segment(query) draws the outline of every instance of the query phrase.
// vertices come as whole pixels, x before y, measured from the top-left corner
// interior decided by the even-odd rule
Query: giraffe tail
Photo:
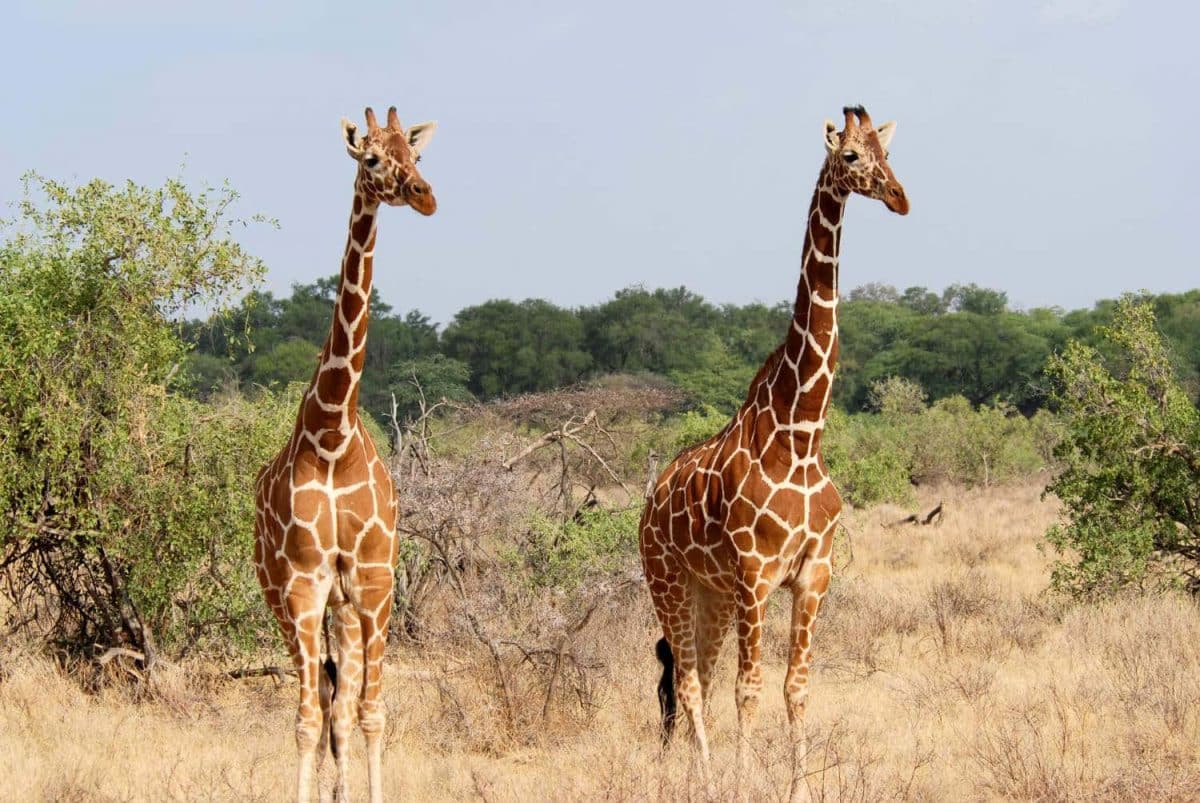
[[[338,672],[336,663],[331,655],[327,655],[323,665],[323,669],[330,685],[329,703],[331,709],[333,701],[337,695],[337,680]],[[331,753],[335,760],[339,757],[339,745],[333,729],[331,723],[329,723],[329,744]]]
[[[320,700],[322,707],[324,732],[323,736],[327,741],[332,755],[336,761],[340,751],[332,724],[332,712],[333,702],[337,695],[338,677],[338,670],[333,651],[333,646],[330,636],[330,626],[329,617],[325,616],[322,625],[323,633],[326,644],[326,657],[322,666],[323,670],[320,687]]]
[[[664,745],[669,741],[673,733],[676,717],[677,705],[674,680],[674,657],[669,641],[664,637],[658,640],[655,647],[656,655],[663,668],[663,672],[658,684],[658,694],[661,716],[661,738]]]

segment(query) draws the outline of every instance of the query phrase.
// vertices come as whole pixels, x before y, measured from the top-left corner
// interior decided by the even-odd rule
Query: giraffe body
[[[373,112],[367,109],[368,133],[364,139],[349,121],[342,122],[348,151],[359,163],[348,236],[331,329],[312,381],[303,398],[291,439],[256,478],[255,565],[265,596],[280,626],[300,677],[300,702],[295,726],[298,752],[297,798],[308,801],[327,745],[337,760],[334,798],[347,801],[348,739],[356,719],[366,740],[371,801],[381,802],[381,737],[386,718],[380,700],[382,662],[391,610],[397,548],[395,491],[389,472],[358,415],[357,400],[365,356],[377,215],[380,204],[408,205],[427,215],[437,209],[431,190],[414,166],[420,150],[432,135],[432,123],[403,130],[393,107],[386,128],[377,125]],[[328,609],[336,649],[322,669],[320,640]]]
[[[719,434],[682,452],[661,474],[649,497],[640,524],[640,548],[643,567],[667,647],[657,647],[665,667],[660,696],[672,685],[677,703],[692,726],[702,765],[707,773],[708,751],[703,714],[716,661],[727,633],[736,622],[738,665],[736,696],[739,722],[739,771],[746,770],[748,741],[761,690],[761,639],[768,595],[783,585],[793,594],[790,654],[784,687],[793,744],[793,798],[803,798],[804,716],[813,625],[831,578],[833,539],[842,505],[820,450],[838,352],[837,293],[838,251],[844,205],[853,191],[882,200],[892,210],[906,215],[909,201],[887,163],[886,148],[895,124],[873,129],[864,109],[847,109],[844,132],[826,122],[827,157],[809,211],[803,263],[793,318],[784,343],[769,357],[750,385],[746,402]],[[663,699],[664,735],[669,737],[677,708]]]

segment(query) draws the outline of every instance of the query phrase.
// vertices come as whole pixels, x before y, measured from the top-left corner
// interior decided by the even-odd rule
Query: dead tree
[[[561,506],[563,521],[571,520],[580,510],[574,505],[572,491],[575,485],[571,473],[571,465],[568,444],[576,445],[591,463],[600,468],[604,474],[628,494],[633,495],[628,486],[614,470],[591,442],[583,437],[586,432],[605,438],[615,446],[612,436],[599,422],[596,409],[591,409],[583,418],[569,417],[556,428],[548,431],[514,455],[501,463],[502,468],[510,471],[519,463],[542,449],[551,446],[558,446],[558,461],[559,475],[554,487]],[[589,499],[594,499],[595,483],[589,486],[583,505]]]

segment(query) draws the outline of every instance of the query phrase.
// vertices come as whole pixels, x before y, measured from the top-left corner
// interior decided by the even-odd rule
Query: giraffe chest
[[[354,555],[374,549],[372,542],[383,542],[379,549],[390,553],[394,539],[396,503],[393,483],[385,465],[368,441],[352,443],[337,462],[324,461],[302,441],[293,444],[268,465],[260,477],[259,497],[260,517],[267,525],[265,534],[280,547],[301,542],[325,556]]]
[[[738,582],[752,577],[775,586],[792,578],[809,556],[827,556],[832,547],[832,536],[842,503],[820,460],[797,460],[786,466],[770,465],[735,454],[715,467],[697,462],[681,465],[658,487],[643,530],[643,539],[660,538],[663,549],[676,555],[699,580],[719,590],[730,590]]]

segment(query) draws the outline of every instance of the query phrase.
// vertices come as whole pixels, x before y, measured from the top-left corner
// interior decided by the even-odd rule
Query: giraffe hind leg
[[[709,752],[702,712],[703,704],[697,663],[695,633],[695,592],[694,581],[682,566],[677,565],[673,558],[668,558],[663,582],[656,578],[651,581],[651,597],[673,660],[673,682],[676,701],[692,726],[702,770],[707,783],[709,775]],[[660,680],[660,690],[664,687]]]
[[[736,608],[735,599],[733,595],[705,587],[697,589],[697,602],[696,643],[698,667],[703,699],[706,709],[710,701],[715,669],[725,639],[731,628]]]
[[[322,710],[323,724],[321,739],[318,746],[318,762],[320,766],[327,748],[336,759],[338,749],[332,738],[332,706],[336,696],[337,676],[337,665],[333,655],[329,635],[329,620],[327,616],[322,623],[323,640],[326,646],[326,656],[322,666],[319,684],[319,698]]]
[[[805,728],[805,716],[811,660],[811,645],[815,620],[829,585],[831,572],[828,561],[814,559],[807,565],[791,588],[793,598],[788,668],[785,677],[784,691],[790,730],[792,774],[790,800],[795,801],[807,800],[809,794],[806,781],[807,747]]]
[[[330,711],[337,694],[337,680],[338,676],[337,665],[332,655],[327,655],[323,665],[325,676],[322,682],[322,705],[326,715],[326,727],[328,733],[330,726]],[[327,733],[327,737],[329,741],[329,749],[334,759],[337,759],[339,752],[339,744]]]
[[[322,716],[322,730],[316,750],[318,784],[321,803],[328,803],[330,796],[326,790],[324,767],[327,750],[332,754],[336,763],[338,750],[336,742],[333,738],[332,723],[332,709],[336,693],[336,680],[337,670],[332,655],[327,655],[319,671],[319,698]]]

